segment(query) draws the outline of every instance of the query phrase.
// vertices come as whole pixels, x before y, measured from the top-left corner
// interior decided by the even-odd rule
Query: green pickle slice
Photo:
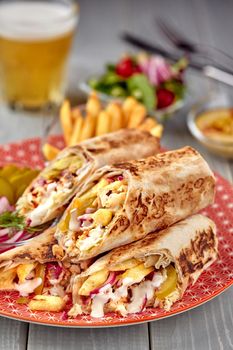
[[[10,204],[14,204],[14,192],[12,187],[10,183],[4,178],[0,176],[0,197],[6,197],[10,203]]]
[[[167,278],[162,284],[158,290],[155,294],[158,299],[164,299],[176,289],[177,281],[177,274],[175,268],[171,265],[170,265],[166,268],[167,274]]]

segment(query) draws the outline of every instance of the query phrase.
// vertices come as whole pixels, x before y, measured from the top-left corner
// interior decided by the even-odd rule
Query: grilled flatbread
[[[31,239],[26,243],[22,245],[0,254],[0,268],[5,267],[10,268],[23,263],[30,263],[36,261],[42,263],[54,261],[58,260],[52,252],[52,248],[56,245],[57,241],[54,236],[56,228],[54,227],[50,227],[39,235]]]
[[[100,178],[99,182],[93,181],[92,185],[88,191],[81,196],[77,195],[70,204],[57,227],[55,235],[59,244],[64,250],[66,257],[76,262],[91,258],[117,247],[139,240],[151,232],[163,229],[199,211],[213,202],[215,189],[215,178],[208,165],[198,152],[190,147],[185,147],[178,150],[168,152],[142,160],[126,162],[104,167],[95,173],[96,178]],[[89,178],[89,187],[92,182]]]
[[[74,278],[73,287],[73,307],[69,313],[70,317],[83,313],[89,313],[94,317],[102,317],[106,313],[110,311],[118,312],[123,315],[140,312],[151,306],[164,308],[168,310],[175,301],[181,299],[188,285],[194,284],[202,272],[210,266],[217,259],[217,240],[215,224],[207,217],[200,215],[194,215],[158,233],[151,233],[141,240],[118,248],[100,258],[83,273]]]
[[[123,129],[116,132],[87,140],[75,146],[64,149],[38,176],[29,186],[25,191],[16,204],[16,208],[19,213],[27,219],[30,226],[37,226],[47,222],[62,214],[71,198],[77,193],[82,193],[82,188],[85,181],[98,169],[105,165],[127,160],[143,158],[158,153],[160,148],[158,139],[152,136],[149,132],[132,129]]]

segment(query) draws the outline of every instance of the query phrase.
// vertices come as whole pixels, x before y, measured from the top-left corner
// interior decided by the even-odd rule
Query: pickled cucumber
[[[0,176],[0,197],[6,197],[8,200],[10,204],[14,204],[14,191],[10,183],[4,178]]]
[[[177,281],[177,274],[175,268],[171,265],[169,265],[166,269],[167,274],[167,278],[162,284],[158,290],[155,294],[158,299],[163,299],[165,298],[176,289]]]

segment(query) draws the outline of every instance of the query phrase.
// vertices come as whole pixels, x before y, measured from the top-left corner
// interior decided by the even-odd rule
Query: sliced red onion
[[[5,235],[0,237],[0,243],[2,243],[6,241],[8,238],[9,240],[9,235],[7,234]]]
[[[84,228],[88,228],[93,223],[93,219],[90,214],[85,214],[83,215],[78,217],[78,222],[80,223],[80,227]]]
[[[13,206],[11,206],[7,198],[5,197],[0,197],[0,214],[1,214],[7,211],[12,211],[14,210]]]
[[[141,308],[140,312],[141,311],[143,311],[146,306],[147,302],[147,297],[145,294]]]
[[[56,263],[48,263],[47,266],[48,269],[51,274],[52,279],[58,280],[61,273],[62,273],[63,269],[61,266]]]
[[[173,74],[170,66],[163,57],[158,56],[154,56],[149,59],[149,60],[142,68],[144,72],[148,77],[150,81],[153,85],[157,86],[166,81],[172,78]]]
[[[13,243],[19,241],[24,235],[24,231],[18,231],[16,234],[9,239],[4,242],[6,243]]]
[[[37,182],[40,186],[44,186],[47,182],[44,178],[39,178]]]
[[[30,225],[32,221],[30,218],[27,218],[26,223],[27,226],[31,226]]]
[[[99,293],[99,292],[102,288],[108,284],[110,284],[112,286],[116,282],[116,278],[117,276],[116,272],[110,272],[110,273],[107,279],[104,284],[100,286],[101,287],[95,289],[90,292],[91,297],[92,296]]]
[[[9,234],[9,229],[7,228],[3,228],[5,229],[0,229],[0,237],[2,237]]]
[[[89,297],[83,297],[81,298],[83,305],[88,305],[91,299],[91,296],[87,296]]]
[[[68,312],[67,311],[63,311],[61,316],[61,320],[65,321],[66,320],[68,319]]]
[[[108,177],[107,180],[110,184],[111,183],[115,181],[122,181],[124,178],[122,174],[118,175],[117,175],[110,177]]]

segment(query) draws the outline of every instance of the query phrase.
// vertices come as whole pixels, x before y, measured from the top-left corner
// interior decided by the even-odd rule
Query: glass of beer
[[[52,105],[56,105],[60,103],[64,96],[66,84],[66,64],[79,14],[77,1],[67,0],[4,0],[0,2],[0,95],[3,101],[14,108],[20,108],[32,110],[37,110]]]

